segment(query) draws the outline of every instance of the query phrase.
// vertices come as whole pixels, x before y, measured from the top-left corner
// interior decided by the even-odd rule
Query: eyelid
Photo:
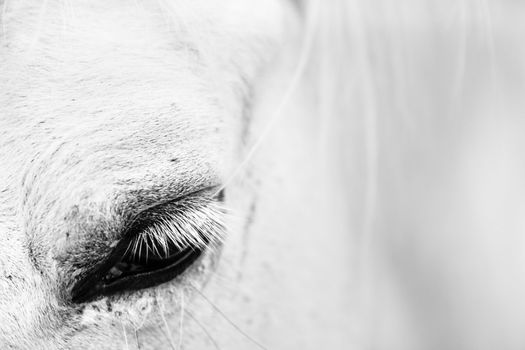
[[[216,205],[223,201],[223,193],[217,194],[216,192],[217,186],[202,189],[183,196],[173,200],[164,202],[150,207],[136,215],[125,227],[124,232],[118,242],[104,259],[94,267],[89,269],[78,275],[82,275],[74,285],[71,290],[71,295],[72,299],[82,299],[82,291],[89,290],[91,286],[97,286],[109,269],[111,269],[124,255],[129,248],[132,241],[140,234],[146,230],[152,225],[158,225],[157,221],[166,219],[173,220],[190,220],[195,218],[185,218],[185,206],[194,206],[193,209],[203,211],[208,205]],[[214,241],[218,238],[214,236]]]

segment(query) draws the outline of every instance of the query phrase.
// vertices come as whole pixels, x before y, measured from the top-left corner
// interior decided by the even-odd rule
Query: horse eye
[[[222,192],[213,198],[203,196],[199,192],[177,200],[154,207],[139,214],[132,222],[124,235],[106,259],[77,282],[71,290],[72,303],[80,303],[126,291],[133,291],[155,286],[169,281],[181,275],[200,258],[210,246],[217,246],[221,241],[225,230],[222,218],[224,213],[220,206],[223,196]]]

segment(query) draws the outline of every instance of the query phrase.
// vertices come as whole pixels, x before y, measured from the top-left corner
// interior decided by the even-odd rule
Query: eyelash
[[[225,227],[224,216],[227,210],[216,202],[210,201],[203,206],[203,203],[193,203],[191,200],[178,205],[175,212],[167,213],[160,218],[153,224],[142,230],[129,244],[124,255],[128,254],[133,258],[140,259],[144,258],[147,260],[150,254],[155,254],[160,257],[161,256],[168,257],[170,245],[174,248],[181,249],[190,246],[202,249],[208,247],[217,247],[224,239],[226,229]]]

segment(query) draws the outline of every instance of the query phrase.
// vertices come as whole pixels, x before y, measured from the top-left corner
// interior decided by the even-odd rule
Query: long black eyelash
[[[144,259],[142,250],[137,252],[137,248],[142,240],[142,246],[150,240],[149,246],[164,244],[163,235],[170,235],[169,245],[177,251],[172,258],[165,261],[155,272],[156,277],[155,284],[163,283],[184,272],[201,254],[203,250],[209,246],[213,247],[221,242],[225,231],[222,215],[224,211],[218,202],[218,198],[222,198],[222,194],[214,198],[207,197],[200,191],[176,200],[151,208],[140,214],[133,220],[123,237],[106,259],[73,286],[71,293],[72,302],[77,303],[87,301],[102,295],[108,295],[123,289],[132,290],[144,288],[153,285],[152,281],[141,284],[134,280],[132,274],[119,279],[108,279],[111,269],[125,259],[140,261],[148,263],[148,258]],[[172,263],[167,266],[166,262]]]

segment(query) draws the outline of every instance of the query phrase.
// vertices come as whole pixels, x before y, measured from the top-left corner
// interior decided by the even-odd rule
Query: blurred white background
[[[365,208],[353,212],[356,230],[361,229],[361,272],[365,342],[370,349],[525,349],[525,1],[480,1],[374,1],[360,5],[359,19],[363,29],[361,38],[366,49],[366,65],[356,69],[370,88],[368,95],[370,105],[362,129],[354,128],[345,147],[362,167],[348,167],[346,175],[359,184],[350,190],[356,208]],[[353,126],[362,116],[351,115]]]

